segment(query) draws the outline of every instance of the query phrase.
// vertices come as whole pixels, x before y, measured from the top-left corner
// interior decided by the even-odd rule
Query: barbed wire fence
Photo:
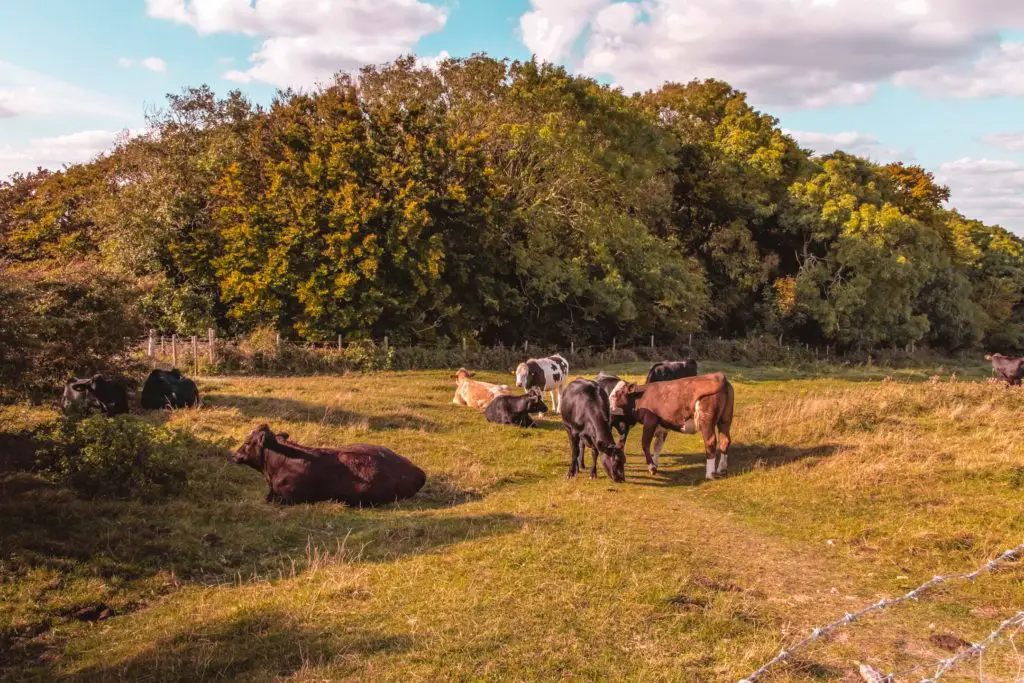
[[[973,581],[983,574],[993,571],[1002,565],[1017,561],[1024,555],[1024,543],[1004,552],[972,572],[967,573],[936,576],[903,595],[893,598],[885,598],[857,612],[845,614],[842,618],[823,626],[814,628],[809,636],[780,651],[777,655],[753,672],[738,682],[741,683],[755,683],[773,667],[790,659],[798,652],[818,640],[841,628],[849,625],[874,612],[883,610],[894,605],[915,600],[923,593],[940,584],[955,580],[964,580]],[[982,652],[1007,629],[1018,623],[1024,623],[1024,611],[1004,621],[989,637],[952,657],[939,663],[935,677],[922,680],[930,683],[936,681],[960,661],[968,657]],[[897,675],[891,673],[881,678],[882,683],[891,683]]]

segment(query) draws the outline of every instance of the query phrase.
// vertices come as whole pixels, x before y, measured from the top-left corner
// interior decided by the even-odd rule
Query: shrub
[[[86,497],[133,498],[147,500],[157,499],[182,493],[187,483],[187,458],[191,450],[191,439],[180,431],[154,427],[131,416],[123,415],[113,418],[94,416],[85,418],[61,417],[40,429],[36,436],[41,445],[37,452],[37,466],[56,481]]]
[[[86,376],[99,372],[116,376],[131,349],[141,334],[142,326],[136,313],[132,290],[122,282],[96,271],[94,267],[82,264],[59,266],[15,266],[0,262],[0,398],[37,398],[54,394],[69,375]]]

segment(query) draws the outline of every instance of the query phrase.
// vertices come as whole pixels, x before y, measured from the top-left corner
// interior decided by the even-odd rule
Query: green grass
[[[489,425],[477,411],[451,404],[454,385],[445,371],[292,378],[203,378],[204,408],[142,418],[168,422],[220,446],[216,456],[197,454],[192,484],[184,497],[162,504],[84,501],[20,471],[0,473],[0,675],[11,680],[353,680],[366,681],[525,680],[735,681],[820,624],[917,585],[937,573],[969,570],[1024,539],[1024,393],[981,382],[988,372],[980,366],[940,372],[820,367],[807,370],[708,365],[701,370],[725,370],[737,388],[730,478],[705,484],[702,444],[697,436],[670,435],[657,477],[646,473],[636,433],[629,438],[626,484],[614,485],[604,476],[565,481],[569,451],[564,430],[551,414],[535,431]],[[892,608],[809,648],[765,680],[856,680],[856,660],[885,672],[921,668],[899,680],[920,680],[947,653],[928,639],[942,633],[977,641],[1024,604],[1024,569],[1012,567],[970,583],[947,584],[916,603]],[[391,447],[428,471],[428,486],[412,501],[371,511],[326,504],[285,508],[263,503],[266,484],[257,472],[231,464],[226,455],[261,421],[310,446],[370,441]],[[981,660],[969,660],[944,680],[1013,681],[1023,661],[1005,641]],[[47,417],[40,409],[6,408],[0,418],[13,431]],[[114,617],[90,624],[72,617],[77,610],[100,604],[113,608]],[[644,364],[605,369],[641,379]],[[509,377],[482,372],[479,379],[508,381]]]

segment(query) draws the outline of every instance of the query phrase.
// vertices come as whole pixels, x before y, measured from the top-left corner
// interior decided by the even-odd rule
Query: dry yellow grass
[[[219,459],[199,459],[189,495],[167,504],[85,503],[20,475],[6,475],[0,485],[4,577],[0,583],[3,674],[12,679],[398,681],[473,680],[601,680],[736,681],[815,626],[912,587],[939,573],[969,570],[1024,539],[1024,455],[1017,425],[1024,414],[1024,393],[976,380],[911,381],[913,376],[786,379],[785,371],[720,368],[708,363],[707,370],[726,369],[737,390],[732,477],[705,484],[702,446],[697,436],[670,435],[657,477],[648,476],[634,434],[627,445],[627,484],[563,478],[569,462],[566,435],[552,415],[538,429],[526,431],[487,424],[476,410],[451,405],[452,383],[443,372],[278,379],[206,378],[204,409],[174,414],[171,422],[232,449],[260,421],[309,444],[377,441],[418,462],[431,477],[421,497],[400,505],[369,511],[326,505],[280,508],[263,503],[264,482],[256,473]],[[977,641],[1024,604],[1024,569],[1013,567],[969,583],[945,584],[914,604],[891,608],[812,646],[764,681],[858,680],[856,660],[917,682],[948,652],[930,639],[939,634]],[[971,660],[943,680],[1014,681],[1023,662],[1007,639],[980,660]],[[98,601],[113,607],[117,616],[90,626],[61,615]],[[637,378],[639,367],[617,369]]]

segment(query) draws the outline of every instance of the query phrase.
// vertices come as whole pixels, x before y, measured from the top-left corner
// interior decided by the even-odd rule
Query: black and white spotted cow
[[[551,393],[553,411],[559,413],[561,393],[568,381],[567,377],[569,369],[568,361],[558,354],[544,358],[537,359],[532,358],[518,365],[515,372],[516,386],[521,387],[528,392],[534,388]]]

